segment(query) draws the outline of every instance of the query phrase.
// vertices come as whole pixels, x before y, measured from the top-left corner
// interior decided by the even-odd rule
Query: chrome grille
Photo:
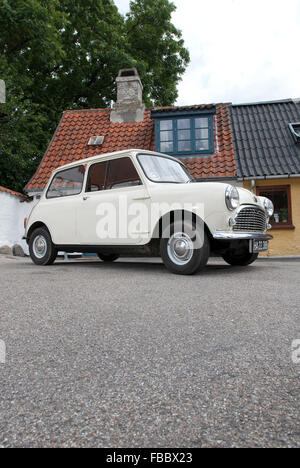
[[[239,231],[262,232],[266,230],[266,224],[267,220],[265,211],[260,209],[256,207],[246,207],[241,209],[235,219],[236,223],[233,227],[233,231]]]

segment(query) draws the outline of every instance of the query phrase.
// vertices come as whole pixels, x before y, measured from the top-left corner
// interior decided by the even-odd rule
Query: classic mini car
[[[33,262],[39,265],[49,265],[55,261],[58,251],[97,253],[100,259],[106,262],[112,262],[122,254],[160,256],[168,270],[178,274],[192,274],[204,268],[210,255],[221,256],[230,265],[248,265],[257,259],[259,251],[267,250],[270,237],[267,233],[269,218],[273,213],[273,204],[269,199],[256,196],[248,190],[217,182],[196,182],[189,174],[183,163],[167,155],[143,150],[133,149],[93,157],[72,163],[59,168],[54,171],[38,203],[33,209],[26,223],[25,235]]]

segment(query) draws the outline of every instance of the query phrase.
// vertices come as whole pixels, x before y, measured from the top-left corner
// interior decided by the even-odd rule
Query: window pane
[[[208,118],[206,117],[202,117],[200,118],[196,118],[195,121],[195,128],[207,128],[208,126]]]
[[[87,187],[86,191],[88,192],[104,190],[105,182],[105,176],[106,172],[107,162],[100,162],[102,163],[93,164],[90,169],[89,172],[88,178]]]
[[[173,152],[173,142],[161,142],[160,147],[161,152]]]
[[[190,119],[178,119],[177,122],[177,128],[180,129],[189,129],[190,127]]]
[[[173,126],[173,121],[171,120],[161,120],[160,123],[160,130],[172,130]]]
[[[171,131],[161,131],[160,134],[160,141],[172,141],[173,139],[173,132]]]
[[[140,154],[142,155],[138,155],[138,159],[141,164],[146,175],[149,179],[155,182],[165,182],[184,183],[193,180],[183,165],[178,162],[170,159],[166,157],[163,157],[145,154]]]
[[[178,151],[191,151],[191,142],[189,141],[179,141],[178,144]]]
[[[133,163],[130,158],[125,157],[109,161],[108,173],[107,177],[106,188],[125,187],[139,185],[141,184],[141,181]]]
[[[294,123],[293,128],[296,134],[300,137],[300,125],[296,124],[295,125]]]
[[[196,150],[198,151],[202,151],[209,150],[209,140],[196,140],[195,144],[196,143],[195,147],[196,145]]]
[[[47,198],[53,198],[65,196],[75,195],[81,193],[85,169],[83,165],[77,166],[70,169],[64,170],[60,172],[56,175],[52,181],[47,193]]]
[[[190,130],[179,130],[178,133],[178,140],[190,140],[191,136]]]
[[[259,195],[269,198],[273,202],[274,206],[274,215],[270,219],[271,223],[289,223],[288,200],[288,194],[286,189],[274,189],[272,190],[259,190]]]
[[[208,129],[196,129],[195,131],[195,135],[196,139],[207,139],[209,138]]]

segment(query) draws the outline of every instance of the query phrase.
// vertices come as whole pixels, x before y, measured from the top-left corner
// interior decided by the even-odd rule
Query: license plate
[[[259,240],[253,239],[255,240],[250,240],[249,250],[251,253],[255,253],[268,250],[268,240]]]

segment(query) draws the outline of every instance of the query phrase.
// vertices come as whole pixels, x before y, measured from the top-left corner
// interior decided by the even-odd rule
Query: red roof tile
[[[2,186],[0,186],[0,192],[4,192],[10,194],[10,195],[25,199],[29,198],[25,195],[21,193],[13,191],[9,189]]]
[[[139,123],[132,123],[114,124],[110,122],[110,109],[92,109],[88,110],[65,111],[46,152],[37,170],[25,188],[26,191],[43,189],[47,182],[53,170],[67,163],[105,153],[133,148],[155,150],[154,120],[150,116],[151,110],[145,110],[144,120]],[[194,178],[234,177],[236,172],[228,106],[220,103],[216,108],[215,127],[216,131],[215,141],[216,153],[209,157],[192,157],[183,160]],[[99,146],[89,146],[88,141],[92,135],[101,135],[105,136],[103,144]]]

